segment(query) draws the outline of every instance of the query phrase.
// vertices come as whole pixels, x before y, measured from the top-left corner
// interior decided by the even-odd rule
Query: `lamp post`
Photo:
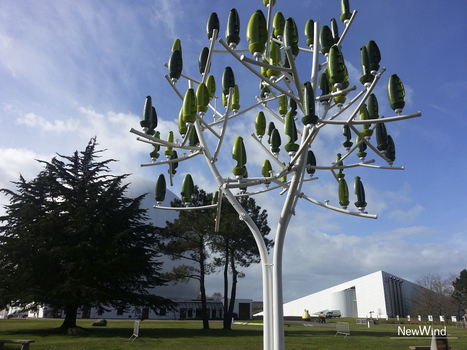
[[[363,218],[377,218],[376,214],[367,214],[364,186],[360,177],[355,177],[354,186],[356,211],[349,208],[350,198],[344,171],[351,168],[402,169],[394,167],[395,153],[394,141],[387,132],[386,125],[393,122],[421,116],[420,112],[404,115],[405,97],[403,84],[397,75],[390,75],[387,93],[390,105],[396,115],[386,118],[379,115],[377,98],[372,92],[386,70],[379,66],[381,57],[378,46],[371,40],[361,50],[362,86],[350,85],[341,45],[358,11],[350,12],[349,1],[341,0],[341,20],[345,28],[339,37],[337,20],[331,19],[331,27],[312,20],[307,21],[305,31],[307,48],[300,47],[297,26],[292,18],[287,19],[279,12],[274,13],[275,1],[262,0],[266,10],[266,16],[261,9],[253,13],[247,25],[248,50],[240,50],[240,19],[237,11],[232,9],[228,17],[225,40],[219,37],[220,23],[216,13],[210,14],[206,28],[210,46],[202,49],[199,61],[200,80],[182,73],[184,65],[180,40],[175,39],[168,64],[167,81],[181,100],[181,108],[178,119],[179,131],[182,141],[175,141],[172,131],[165,142],[157,129],[157,115],[150,96],[146,99],[141,130],[131,129],[139,141],[153,145],[152,162],[142,166],[168,166],[171,181],[177,164],[198,157],[204,157],[207,167],[213,175],[219,192],[219,202],[209,206],[217,210],[216,229],[220,220],[221,196],[226,197],[252,232],[261,256],[264,312],[264,350],[282,350],[285,346],[284,338],[282,272],[284,244],[288,226],[299,201],[307,201],[327,209]],[[261,235],[253,220],[239,204],[235,197],[259,195],[273,190],[287,194],[277,224],[274,255],[271,260]],[[240,93],[231,66],[225,68],[221,79],[223,110],[215,103],[216,81],[209,71],[216,55],[223,53],[229,55],[260,80],[260,95],[251,99],[251,105],[242,109],[240,105]],[[324,127],[342,127],[345,153],[338,153],[336,163],[320,165],[311,147]],[[255,126],[255,134],[237,136],[232,151],[234,177],[225,177],[219,168],[218,158],[231,122],[241,118]],[[318,179],[313,177],[316,171],[330,171],[338,184],[339,206],[330,205],[328,200],[320,201],[302,192],[305,182]],[[251,176],[247,170],[247,155],[243,138],[251,136],[266,157],[259,177]],[[311,73],[308,81],[298,70],[294,60],[300,52],[311,55]],[[194,179],[187,175],[183,183],[182,196],[188,207],[175,210],[191,210],[202,209],[188,206]],[[165,197],[166,179],[159,176],[156,185],[156,208],[174,210],[160,205]],[[289,156],[288,162],[280,159],[281,133],[275,124],[282,124],[289,142],[283,147]],[[188,80],[188,88],[185,93],[178,91],[182,78]],[[159,147],[165,147],[166,160],[158,160]],[[247,115],[255,110],[259,110],[255,120],[248,121]],[[380,164],[367,159],[368,151],[378,158]],[[205,114],[209,110],[213,111],[214,121],[208,121]],[[359,161],[350,164],[350,155],[357,155]],[[274,101],[278,101],[279,110],[270,107]],[[187,152],[183,157],[178,157],[176,150]],[[350,93],[355,91],[356,96],[347,101]],[[282,169],[275,172],[271,163]],[[266,115],[275,121],[267,122]],[[249,99],[242,97],[243,103]],[[319,114],[315,106],[320,106]]]

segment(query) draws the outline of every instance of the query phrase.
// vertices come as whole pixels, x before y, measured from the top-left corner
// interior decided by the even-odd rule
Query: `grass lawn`
[[[145,349],[184,349],[197,350],[262,349],[262,326],[253,322],[243,325],[233,325],[233,331],[223,331],[221,321],[210,321],[211,330],[203,331],[201,321],[166,321],[146,320],[140,323],[140,340],[128,341],[133,332],[134,320],[108,320],[107,327],[92,327],[91,325],[95,320],[78,320],[78,325],[86,330],[85,334],[78,336],[72,336],[60,333],[57,329],[63,321],[59,319],[16,319],[6,320],[0,319],[0,339],[34,339],[35,343],[31,343],[31,350],[94,350]],[[286,346],[287,350],[320,349],[343,349],[360,350],[365,349],[392,350],[407,349],[413,345],[430,345],[431,339],[416,339],[398,334],[398,326],[403,327],[403,324],[385,324],[375,325],[369,328],[365,325],[357,325],[354,319],[341,319],[350,324],[350,335],[345,338],[341,335],[335,336],[336,330],[335,320],[323,325],[314,322],[286,321]],[[467,330],[448,325],[447,332],[452,350],[467,350]],[[6,344],[4,349],[21,349],[17,344]],[[418,324],[409,324],[405,328],[418,328]],[[433,325],[433,329],[441,329],[445,326]],[[313,326],[304,327],[305,323]]]

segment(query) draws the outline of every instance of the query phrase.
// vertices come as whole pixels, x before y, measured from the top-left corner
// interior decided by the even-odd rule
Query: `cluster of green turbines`
[[[382,169],[404,169],[393,167],[395,152],[394,141],[385,128],[388,123],[421,116],[420,112],[402,115],[405,104],[405,90],[400,78],[395,74],[390,75],[387,86],[387,98],[395,116],[386,118],[379,113],[378,102],[373,90],[386,69],[380,67],[381,53],[375,41],[369,40],[366,45],[360,47],[361,76],[359,80],[363,87],[351,85],[342,50],[342,43],[357,13],[350,11],[349,0],[341,0],[341,21],[346,28],[340,33],[337,19],[331,19],[329,27],[308,19],[303,32],[306,38],[306,47],[299,45],[299,30],[293,18],[285,18],[281,12],[272,13],[276,0],[262,0],[268,12],[257,10],[251,16],[246,27],[247,49],[240,49],[240,17],[237,9],[231,9],[228,16],[224,38],[220,38],[220,21],[216,12],[210,13],[205,30],[210,44],[201,49],[198,61],[200,79],[185,74],[181,40],[176,39],[172,46],[166,79],[182,102],[178,117],[178,125],[181,142],[176,139],[172,130],[163,140],[157,128],[157,115],[150,96],[146,98],[141,126],[144,132],[133,129],[129,131],[140,136],[138,140],[151,144],[154,148],[150,155],[152,162],[143,166],[168,164],[171,185],[179,163],[203,155],[220,191],[215,198],[226,197],[249,227],[256,240],[261,255],[263,274],[263,289],[265,309],[264,349],[283,349],[282,294],[282,249],[287,227],[299,198],[332,210],[362,217],[377,218],[365,212],[366,205],[365,192],[360,176],[354,178],[355,205],[358,211],[347,210],[350,200],[344,170],[355,167],[368,167]],[[286,195],[276,232],[274,262],[270,264],[267,250],[256,226],[234,198],[241,195],[257,195],[277,188]],[[223,177],[218,168],[218,158],[230,121],[256,109],[256,117],[245,123],[255,126],[252,138],[267,155],[261,168],[261,176],[251,176],[247,169],[247,156],[243,136],[236,136],[232,151],[234,178]],[[227,66],[223,71],[219,90],[211,68],[213,54],[228,53],[260,80],[257,101],[245,108],[240,106],[240,90],[231,67]],[[329,165],[318,165],[312,145],[321,129],[330,125],[343,127],[343,153],[338,153],[336,161]],[[302,192],[302,183],[315,179],[316,170],[330,170],[338,183],[339,207],[313,199]],[[295,60],[301,52],[312,55],[310,79],[302,82]],[[181,198],[189,207],[194,189],[193,179],[188,173],[182,183]],[[160,209],[166,194],[165,175],[159,175],[155,189],[155,198]],[[388,165],[373,165],[374,160],[367,160],[368,149]],[[281,159],[282,133],[288,138],[283,147],[288,157],[287,161]],[[217,107],[216,91],[220,90],[224,112]],[[188,88],[183,91],[178,90],[182,79],[188,81]],[[209,144],[203,134],[209,134],[216,142]],[[220,218],[219,204],[221,200],[211,206],[218,208],[216,224]],[[213,111],[213,121],[207,121],[207,111]],[[161,147],[164,147],[165,160],[159,160]],[[350,155],[356,155],[359,160],[350,164]],[[195,206],[176,210],[195,210]],[[233,189],[240,189],[240,193],[232,194]],[[356,91],[356,97],[350,97],[351,91]],[[277,103],[278,108],[271,108],[272,102]],[[221,44],[221,50],[215,48],[215,44]],[[279,167],[280,171],[274,171],[273,165]],[[176,153],[183,150],[182,156]]]

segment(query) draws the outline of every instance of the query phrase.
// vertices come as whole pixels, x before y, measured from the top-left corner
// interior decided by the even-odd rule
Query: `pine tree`
[[[164,237],[164,241],[160,246],[162,251],[174,260],[182,259],[188,262],[173,269],[173,272],[166,275],[172,280],[184,281],[190,279],[198,280],[200,284],[200,292],[202,308],[203,329],[209,329],[209,317],[207,307],[207,300],[205,286],[205,280],[206,276],[214,272],[215,268],[210,258],[211,252],[210,248],[214,225],[213,226],[214,219],[212,215],[212,209],[202,209],[204,210],[181,211],[179,217],[173,222],[167,222],[167,227],[159,231]],[[211,203],[212,199],[212,195],[207,193],[203,190],[195,186],[192,202],[192,206],[204,206]],[[179,207],[183,205],[181,200],[175,199],[171,204],[172,207]]]
[[[83,152],[76,151],[72,156],[57,155],[50,162],[40,161],[45,167],[34,179],[28,181],[22,176],[15,183],[17,190],[0,189],[3,193],[10,197],[10,203],[5,206],[6,214],[0,218],[3,224],[0,228],[0,278],[2,282],[0,301],[3,305],[48,305],[53,308],[63,310],[66,316],[61,328],[75,327],[78,308],[84,306],[94,306],[104,310],[109,307],[149,307],[155,311],[172,303],[168,300],[151,294],[147,291],[166,282],[160,275],[161,264],[158,260],[157,239],[153,226],[147,223],[146,210],[141,208],[141,202],[145,195],[134,198],[125,197],[129,184],[122,184],[128,175],[111,175],[108,165],[116,160],[99,160],[102,150],[96,150],[97,142],[93,137]]]

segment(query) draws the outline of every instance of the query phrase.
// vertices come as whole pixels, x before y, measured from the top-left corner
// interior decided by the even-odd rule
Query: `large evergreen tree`
[[[0,277],[1,285],[0,306],[45,304],[67,313],[61,328],[75,327],[77,311],[81,306],[93,306],[104,309],[109,306],[122,308],[135,307],[148,307],[156,311],[170,304],[169,300],[150,294],[147,290],[165,283],[160,273],[161,264],[158,260],[157,239],[153,226],[147,222],[146,210],[141,208],[141,202],[145,195],[134,198],[124,196],[129,184],[122,184],[128,175],[110,175],[108,166],[114,159],[99,160],[102,150],[96,150],[96,138],[92,138],[83,152],[76,151],[72,156],[57,155],[49,162],[41,161],[45,168],[33,180],[27,181],[22,175],[15,184],[18,191],[1,189],[11,200],[5,207],[7,213],[0,218]]]
[[[260,257],[258,249],[253,236],[245,223],[238,218],[238,214],[228,201],[225,198],[222,207],[222,213],[219,233],[214,236],[213,245],[213,249],[217,254],[216,262],[218,266],[222,266],[224,275],[224,319],[223,325],[224,329],[231,329],[234,305],[235,305],[238,278],[244,277],[245,274],[238,269],[248,267],[252,264],[260,262]],[[270,231],[267,221],[267,212],[257,205],[254,199],[250,197],[237,197],[238,201],[251,217],[257,226],[268,248],[273,247],[273,241],[266,237]],[[231,276],[230,297],[229,296],[229,271]]]

